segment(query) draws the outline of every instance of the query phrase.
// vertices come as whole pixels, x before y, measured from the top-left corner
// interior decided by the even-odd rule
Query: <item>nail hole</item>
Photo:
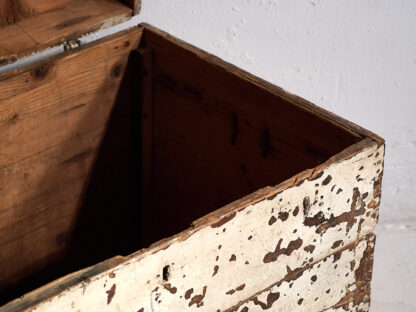
[[[163,279],[164,281],[168,281],[170,273],[170,267],[171,266],[167,265],[163,268],[163,275],[162,273]]]

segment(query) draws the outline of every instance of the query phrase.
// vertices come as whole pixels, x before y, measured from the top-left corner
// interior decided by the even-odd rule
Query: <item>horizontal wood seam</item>
[[[345,246],[337,251],[323,257],[318,260],[299,268],[294,269],[294,270],[289,272],[284,278],[276,282],[262,290],[256,293],[245,300],[241,301],[237,304],[225,310],[224,312],[231,312],[235,311],[242,305],[250,301],[259,295],[265,292],[271,290],[275,286],[277,286],[286,281],[289,282],[293,280],[291,274],[298,275],[302,275],[302,273],[314,266],[316,264],[322,261],[331,257],[336,254],[341,253],[346,250],[352,250],[358,245],[360,241],[365,240],[370,241],[375,234],[369,233],[364,236],[364,237],[353,242]],[[367,245],[366,249],[369,247]]]

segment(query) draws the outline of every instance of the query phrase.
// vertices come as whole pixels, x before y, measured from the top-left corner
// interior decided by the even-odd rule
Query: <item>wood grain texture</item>
[[[63,56],[47,63],[34,64],[29,68],[16,71],[20,74],[12,73],[0,77],[0,139],[0,168],[3,168],[46,148],[67,139],[68,135],[75,136],[102,124],[111,111],[116,96],[117,82],[121,80],[125,63],[132,47],[138,44],[138,39],[129,34],[122,34],[118,39],[111,42],[102,42],[90,48],[84,47],[89,52],[84,54],[84,49]],[[89,109],[89,103],[96,103],[97,107]],[[91,117],[84,121],[81,117],[86,115]],[[38,127],[42,124],[48,124],[48,126]],[[83,123],[73,122],[79,120]],[[50,92],[52,88],[55,92]]]
[[[218,208],[266,186],[273,186],[308,168],[313,168],[362,138],[358,135],[312,112],[293,105],[278,93],[269,91],[233,73],[229,67],[208,59],[204,52],[193,49],[160,33],[145,30],[144,35],[146,46],[154,51],[155,72],[154,127],[153,194],[165,194],[155,197],[152,211],[156,211],[152,229],[157,239],[172,235],[186,228],[190,222]],[[179,221],[174,223],[170,221],[176,217]],[[171,200],[175,203],[172,210]]]
[[[44,1],[32,0],[0,0],[0,27],[15,24],[21,20],[30,18],[38,15],[58,8],[62,6],[67,4],[74,0],[48,0]]]
[[[88,32],[96,31],[100,29],[112,26],[128,19],[132,13],[132,9],[120,2],[115,0],[88,0],[84,1],[74,0],[69,1],[61,0],[33,1],[35,0],[0,0],[0,27],[2,26],[0,33],[0,64],[4,64],[12,62],[19,58],[61,43],[75,39]]]
[[[1,289],[3,293],[9,287],[17,284],[25,277],[52,265],[64,256],[75,224],[78,217],[78,203],[80,198],[91,167],[95,159],[99,144],[105,130],[103,126],[87,132],[78,138],[74,138],[50,148],[0,171],[0,187],[4,193],[1,199],[1,210],[2,218],[0,226],[0,231],[2,235],[0,258],[2,265],[0,271]],[[72,151],[69,155],[66,151]]]
[[[97,168],[108,166],[108,161],[119,159],[121,163],[128,164],[126,157],[118,154],[126,152],[125,147],[130,145],[128,131],[124,125],[130,125],[128,88],[119,94],[131,49],[137,47],[142,32],[138,29],[134,29],[108,40],[55,59],[51,62],[37,65],[14,74],[10,80],[0,79],[0,172],[0,210],[2,217],[0,221],[0,288],[2,300],[6,299],[5,290],[10,291],[38,272],[52,266],[66,255],[71,245],[74,231],[79,231],[81,219],[85,217],[85,206],[92,195],[91,185],[98,179],[116,177],[117,173],[105,172],[100,173]],[[117,147],[115,151],[107,150],[106,144]],[[72,257],[75,262],[76,254],[82,251],[72,250]],[[103,183],[98,183],[99,189],[104,190]],[[124,172],[120,164],[118,173]],[[90,199],[89,207],[93,205],[94,200]],[[93,259],[91,264],[103,259]],[[112,244],[108,238],[108,247]],[[109,252],[108,257],[115,255]]]
[[[140,108],[141,130],[141,136],[140,140],[141,144],[141,194],[141,206],[142,220],[140,228],[144,246],[148,246],[154,242],[153,237],[148,233],[152,233],[154,225],[148,221],[157,217],[153,208],[153,166],[154,151],[153,144],[153,128],[154,86],[154,63],[153,50],[146,48],[139,48],[138,51],[140,58],[141,65],[139,67],[142,69],[138,73],[140,84],[140,91],[141,103]]]
[[[20,9],[19,3],[18,1],[8,0],[1,0],[0,3],[0,27],[2,27],[6,25],[14,24],[19,21],[23,19],[25,15],[27,15],[25,17],[29,17],[31,12],[27,12],[28,14],[24,14],[27,13],[21,10]]]
[[[266,92],[271,92],[296,107],[310,112],[316,116],[316,118],[322,118],[328,122],[332,123],[339,127],[343,127],[347,131],[349,131],[353,136],[358,134],[364,137],[368,137],[376,141],[380,144],[384,144],[384,139],[360,126],[353,123],[312,103],[307,100],[289,92],[280,87],[275,85],[249,73],[231,64],[226,62],[219,58],[196,47],[177,38],[147,23],[141,23],[140,25],[156,36],[162,37],[168,42],[165,44],[174,44],[189,51],[189,53],[199,56],[203,60],[213,64],[221,71],[225,71],[231,75],[247,81]]]

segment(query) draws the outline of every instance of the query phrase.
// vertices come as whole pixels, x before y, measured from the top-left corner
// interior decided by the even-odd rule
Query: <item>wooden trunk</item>
[[[370,285],[375,238],[373,231],[378,218],[384,151],[383,139],[302,99],[245,72],[148,25],[134,28],[0,77],[0,285],[1,311],[240,311],[369,311]]]

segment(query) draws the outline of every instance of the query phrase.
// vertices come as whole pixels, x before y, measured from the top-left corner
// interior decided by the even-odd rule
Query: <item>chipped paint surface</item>
[[[238,208],[213,224],[192,228],[187,233],[175,237],[162,248],[154,247],[135,254],[119,265],[65,290],[57,295],[25,311],[223,311],[236,307],[242,312],[262,310],[275,302],[289,310],[294,307],[300,311],[321,311],[337,304],[343,310],[353,298],[345,297],[345,292],[353,293],[356,279],[369,270],[358,270],[365,251],[373,243],[371,234],[377,221],[383,163],[384,147],[373,143],[350,159],[332,164],[319,174],[315,174],[302,181],[297,180],[286,189],[253,204]],[[350,311],[368,310],[368,303],[355,302],[351,303]],[[240,305],[257,294],[257,299],[249,301],[250,309]],[[293,281],[281,282],[290,277]],[[329,295],[325,292],[331,284]]]
[[[355,273],[359,272],[361,261],[372,261],[372,259],[367,259],[368,254],[365,252],[374,247],[374,236],[370,233],[368,236],[359,241],[357,245],[353,244],[347,248],[339,251],[301,270],[289,272],[286,278],[267,290],[250,298],[236,307],[227,311],[232,312],[245,312],[249,311],[253,312],[271,309],[273,311],[339,311],[353,311],[354,306],[354,302],[348,302],[351,306],[346,310],[342,307],[331,310],[340,300],[354,292],[362,281],[356,281],[357,277]],[[365,307],[360,305],[360,312]],[[367,295],[363,292],[363,296]]]

